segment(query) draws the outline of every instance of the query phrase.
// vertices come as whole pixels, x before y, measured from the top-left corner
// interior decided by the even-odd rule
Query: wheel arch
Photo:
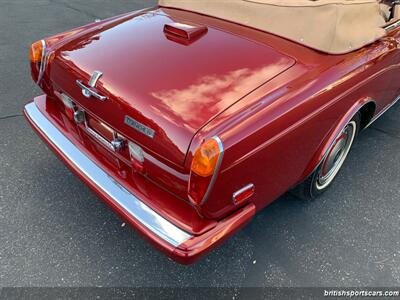
[[[370,101],[365,104],[365,105],[361,107],[359,111],[361,112],[361,130],[366,128],[370,123],[374,117],[375,115],[376,109],[377,107],[375,101]]]
[[[302,178],[300,182],[305,179],[313,173],[317,168],[323,160],[328,150],[344,126],[359,112],[361,113],[361,123],[360,130],[364,129],[369,123],[372,119],[375,113],[376,109],[376,104],[375,100],[369,97],[365,97],[355,102],[351,107],[335,124],[329,132],[325,137],[320,146],[309,163],[308,166],[304,172]]]

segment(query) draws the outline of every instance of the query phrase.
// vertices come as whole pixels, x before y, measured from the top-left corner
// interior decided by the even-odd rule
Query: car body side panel
[[[236,208],[231,200],[233,193],[250,183],[255,184],[256,194],[248,200],[254,202],[258,210],[264,207],[291,188],[302,181],[315,169],[327,147],[343,124],[347,121],[366,103],[373,100],[377,105],[376,115],[393,102],[398,89],[390,89],[390,85],[399,75],[398,61],[399,49],[390,42],[382,41],[346,56],[342,56],[342,60],[335,62],[329,60],[334,58],[326,58],[326,64],[318,66],[321,72],[314,78],[312,72],[307,72],[308,66],[299,59],[299,65],[287,72],[285,76],[298,79],[283,85],[282,77],[276,82],[270,82],[265,91],[266,95],[262,95],[263,88],[241,102],[241,106],[257,104],[252,111],[247,108],[247,117],[233,107],[204,129],[204,135],[213,134],[224,128],[223,133],[220,137],[223,141],[226,149],[221,173],[216,182],[217,191],[211,194],[204,208],[206,216],[217,218]],[[378,72],[385,68],[385,72]],[[269,103],[263,107],[262,103]]]
[[[384,59],[388,62],[386,64],[390,66],[392,65],[394,66],[390,68],[391,74],[388,79],[389,83],[388,89],[396,95],[396,96],[400,94],[399,73],[400,75],[400,30],[398,26],[397,28],[396,28],[389,32],[388,36],[391,40],[392,38],[392,44],[391,46],[392,50],[392,54],[390,58]]]

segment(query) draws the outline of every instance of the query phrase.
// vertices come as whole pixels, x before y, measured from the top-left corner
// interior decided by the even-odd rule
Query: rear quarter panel
[[[298,64],[280,77],[275,79],[244,99],[237,105],[232,107],[206,127],[196,138],[194,144],[205,136],[218,134],[224,143],[225,149],[221,170],[209,199],[203,208],[203,212],[207,217],[218,218],[238,208],[232,202],[232,194],[250,183],[255,184],[255,195],[247,201],[254,202],[258,211],[302,181],[317,167],[321,157],[321,153],[346,117],[350,119],[365,103],[377,101],[377,107],[383,108],[381,91],[385,89],[386,82],[379,81],[371,67],[378,63],[379,59],[370,57],[371,48],[367,47],[356,52],[340,56],[324,55],[316,52],[305,50],[301,55],[297,55]]]

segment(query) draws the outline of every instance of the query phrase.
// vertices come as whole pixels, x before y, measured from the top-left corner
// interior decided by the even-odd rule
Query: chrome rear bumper
[[[160,215],[123,187],[121,185],[89,158],[67,138],[63,135],[61,131],[48,120],[37,107],[34,102],[25,105],[25,114],[37,128],[44,135],[50,140],[54,147],[58,149],[83,175],[103,192],[121,208],[140,223],[157,236],[174,247],[177,247],[192,238],[192,235],[182,230]]]

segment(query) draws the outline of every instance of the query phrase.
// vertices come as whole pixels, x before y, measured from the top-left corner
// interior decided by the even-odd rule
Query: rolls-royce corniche
[[[25,105],[24,114],[32,127],[52,150],[125,221],[157,248],[178,262],[186,264],[192,263],[222,243],[250,221],[256,213],[290,190],[299,199],[314,199],[331,187],[346,159],[360,131],[366,128],[395,103],[400,91],[400,5],[395,1],[355,0],[218,0],[160,0],[157,6],[92,23],[33,43],[30,49],[31,76],[44,93]]]

